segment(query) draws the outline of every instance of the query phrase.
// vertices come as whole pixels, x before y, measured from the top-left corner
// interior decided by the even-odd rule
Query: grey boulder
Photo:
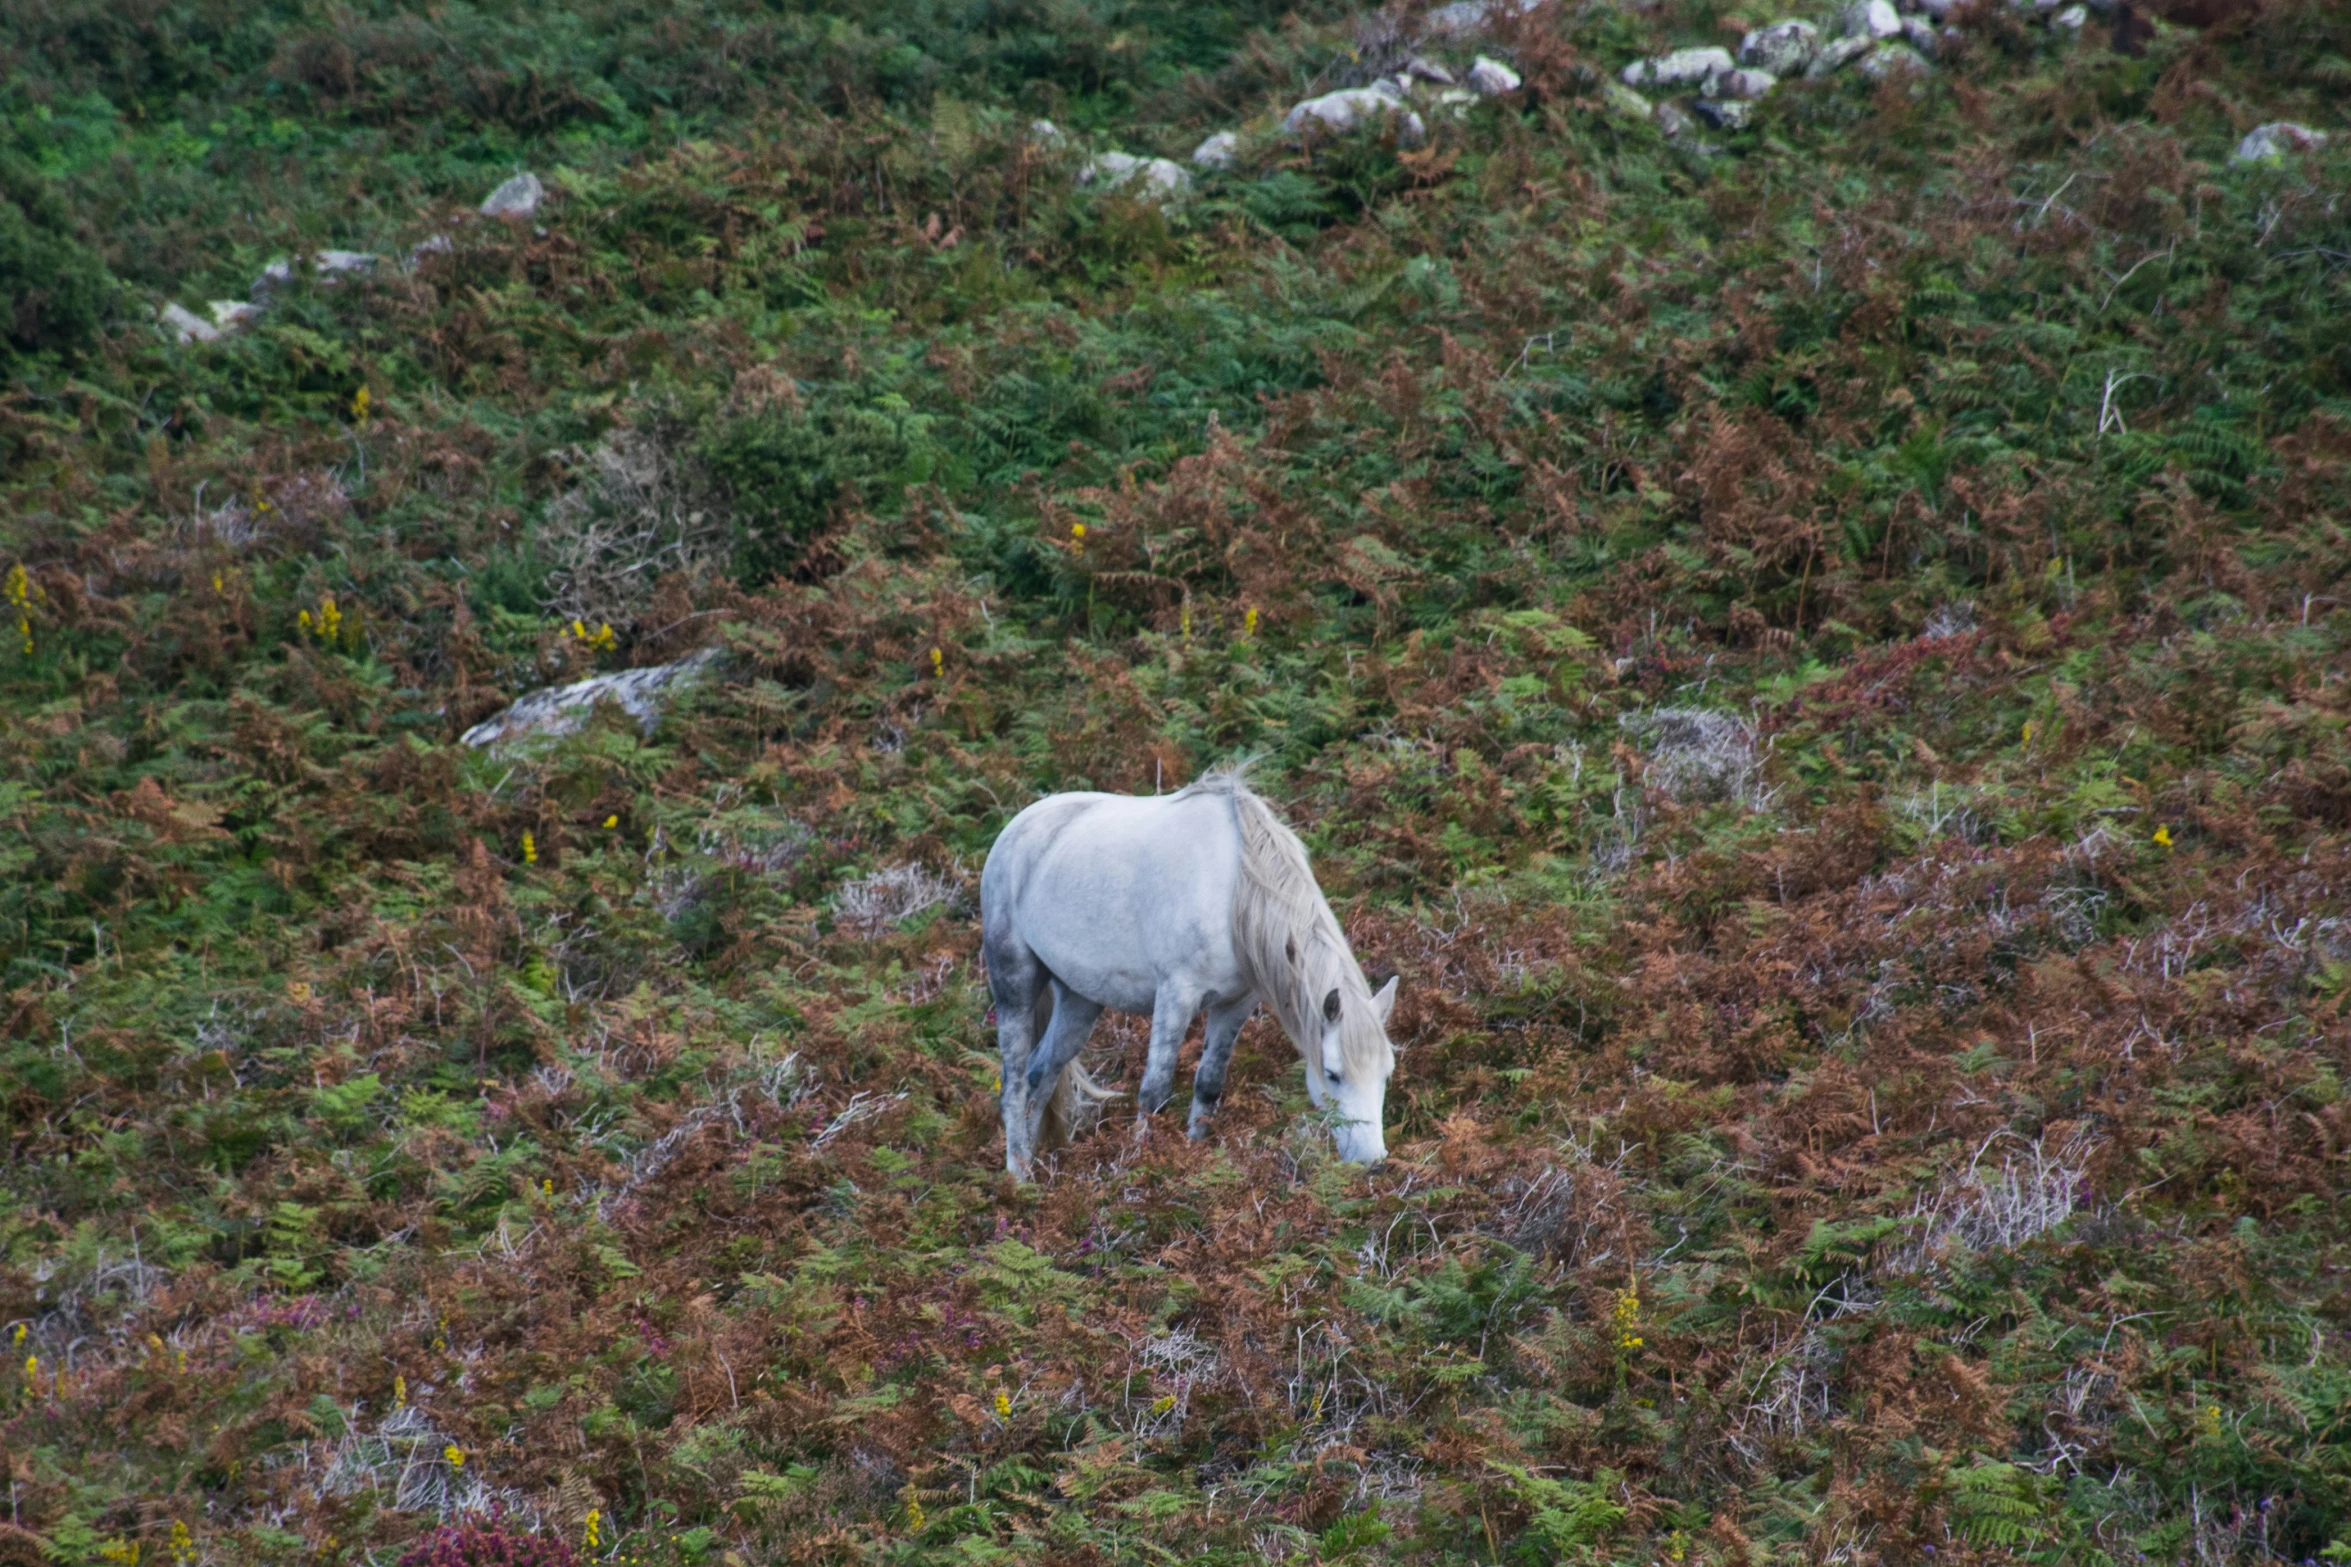
[[[1619,75],[1623,85],[1637,89],[1700,85],[1714,75],[1735,69],[1736,65],[1728,51],[1718,47],[1699,47],[1683,49],[1628,65]]]
[[[1784,76],[1795,74],[1809,64],[1819,48],[1819,30],[1807,21],[1790,18],[1746,33],[1737,52],[1740,66]]]
[[[462,742],[471,747],[499,747],[530,737],[554,739],[580,731],[600,703],[611,702],[636,721],[641,732],[649,736],[657,725],[663,706],[690,685],[721,656],[718,649],[708,649],[671,664],[620,671],[530,693],[501,712],[464,732]]]
[[[2288,153],[2317,149],[2327,141],[2326,134],[2296,123],[2279,121],[2262,124],[2244,137],[2233,153],[2231,161],[2239,163],[2265,162],[2280,159]]]
[[[479,211],[486,216],[524,218],[534,215],[545,195],[544,187],[534,172],[525,171],[517,174],[497,186],[481,204]]]

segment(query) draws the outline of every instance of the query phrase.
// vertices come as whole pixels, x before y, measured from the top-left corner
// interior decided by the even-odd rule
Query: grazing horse
[[[1221,1097],[1234,1040],[1256,1004],[1264,1002],[1301,1053],[1312,1103],[1336,1111],[1336,1143],[1343,1158],[1368,1165],[1386,1157],[1381,1115],[1395,1054],[1384,1029],[1397,991],[1393,977],[1375,996],[1315,880],[1303,846],[1236,774],[1221,772],[1164,797],[1063,792],[1028,805],[1000,834],[981,873],[983,946],[998,1023],[1008,1170],[1025,1179],[1041,1137],[1049,1147],[1073,1134],[1084,1111],[1107,1098],[1076,1062],[1086,1037],[1103,1008],[1151,1017],[1150,1046],[1138,1098],[1141,1113],[1156,1113],[1170,1097],[1179,1047],[1195,1014],[1207,1014],[1205,1047],[1194,1081],[1189,1132],[1199,1139]]]

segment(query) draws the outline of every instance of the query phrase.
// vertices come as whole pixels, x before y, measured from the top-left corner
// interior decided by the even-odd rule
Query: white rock
[[[1774,23],[1744,35],[1738,53],[1738,61],[1743,66],[1767,71],[1777,76],[1787,76],[1802,70],[1818,52],[1818,29],[1804,20],[1791,19]]]
[[[329,249],[317,252],[312,259],[315,269],[323,275],[331,277],[339,275],[370,272],[380,258],[373,254],[353,251]]]
[[[657,724],[663,702],[682,691],[721,655],[711,648],[674,663],[596,676],[566,686],[546,688],[526,695],[500,713],[466,731],[461,740],[470,747],[498,746],[532,736],[555,738],[580,731],[599,702],[611,701],[636,720],[642,732],[650,736]]]
[[[427,256],[448,253],[455,249],[451,240],[446,234],[434,234],[411,248],[406,258],[406,268],[412,272]]]
[[[167,302],[158,313],[159,322],[172,332],[175,341],[181,344],[216,341],[221,334],[219,327],[174,302]]]
[[[1707,93],[1711,98],[1726,100],[1753,100],[1762,98],[1777,84],[1778,78],[1772,73],[1764,70],[1743,68],[1717,74],[1707,82]]]
[[[1523,84],[1519,74],[1506,65],[1485,56],[1478,56],[1466,79],[1470,87],[1483,96],[1494,97],[1517,91]]]
[[[1057,145],[1065,139],[1060,129],[1050,120],[1041,118],[1032,121],[1029,130],[1031,139],[1047,145]]]
[[[1839,16],[1837,25],[1840,36],[1882,39],[1898,36],[1902,32],[1900,16],[1890,0],[1855,0]]]
[[[2322,146],[2328,138],[2325,134],[2295,122],[2268,122],[2257,127],[2241,141],[2232,156],[2232,161],[2240,163],[2262,162],[2281,158],[2288,153],[2306,151]]]
[[[1452,86],[1457,84],[1457,78],[1441,64],[1416,55],[1406,65],[1402,74],[1408,79],[1415,79],[1432,83],[1441,86]]]
[[[1285,128],[1295,133],[1314,125],[1333,132],[1347,132],[1393,116],[1397,123],[1401,140],[1418,142],[1425,134],[1425,127],[1419,116],[1397,97],[1373,88],[1339,89],[1295,104],[1285,117]]]
[[[487,216],[526,218],[534,215],[546,192],[536,174],[525,170],[498,185],[481,204],[479,211]]]
[[[1813,79],[1825,78],[1855,60],[1870,53],[1875,45],[1875,40],[1865,37],[1843,37],[1827,43],[1806,69],[1806,77]]]
[[[1719,99],[1702,97],[1695,100],[1693,107],[1697,115],[1709,125],[1722,131],[1736,131],[1744,129],[1749,123],[1753,112],[1751,103],[1738,99]]]
[[[1207,137],[1192,152],[1189,159],[1195,166],[1211,169],[1229,169],[1236,161],[1239,148],[1239,136],[1233,131],[1222,131]]]
[[[260,307],[247,301],[215,300],[208,302],[208,309],[214,323],[224,332],[240,331],[250,322],[259,318],[263,313]]]
[[[1619,75],[1625,86],[1637,89],[1701,84],[1711,76],[1734,69],[1735,63],[1727,50],[1717,47],[1683,49],[1628,65]]]
[[[1191,175],[1182,166],[1166,158],[1141,158],[1121,152],[1107,152],[1090,158],[1079,173],[1080,185],[1099,185],[1109,188],[1134,187],[1132,193],[1154,203],[1163,203],[1180,199],[1191,190]]]
[[[1696,127],[1689,115],[1670,102],[1661,102],[1655,106],[1653,118],[1660,130],[1668,139],[1679,140],[1695,132]]]
[[[2055,13],[2050,19],[2050,26],[2078,34],[2087,26],[2089,14],[2086,6],[2076,4],[2065,8]]]
[[[1603,83],[1602,98],[1605,109],[1613,114],[1638,120],[1650,120],[1655,111],[1649,99],[1616,82]]]
[[[1873,82],[1899,76],[1923,76],[1932,73],[1933,67],[1925,58],[1906,44],[1888,43],[1877,48],[1860,61],[1857,69]]]
[[[1903,20],[1903,39],[1923,56],[1932,59],[1937,55],[1942,45],[1940,33],[1931,21],[1919,16],[1906,16]]]
[[[1497,15],[1526,14],[1536,9],[1545,0],[1455,0],[1430,12],[1424,22],[1425,35],[1433,37],[1457,37],[1483,31]]]

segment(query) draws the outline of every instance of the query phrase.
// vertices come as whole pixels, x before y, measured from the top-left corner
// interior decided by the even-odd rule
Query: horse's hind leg
[[[1195,1075],[1188,1133],[1195,1140],[1205,1137],[1208,1123],[1223,1095],[1230,1060],[1238,1035],[1256,1005],[1255,996],[1246,994],[1234,1002],[1212,1006],[1208,1009],[1202,1058]]]
[[[1034,1118],[1030,1110],[1029,1067],[1047,997],[1048,974],[1026,947],[1010,941],[986,943],[990,991],[996,1010],[1001,1066],[1000,1115],[1006,1138],[1007,1171],[1025,1180],[1034,1150]]]
[[[1029,1145],[1032,1150],[1048,1103],[1061,1075],[1082,1048],[1103,1007],[1076,994],[1056,980],[1049,980],[1053,1003],[1051,1020],[1042,1039],[1030,1053],[1025,1072],[1025,1092],[1029,1118],[1027,1125]]]

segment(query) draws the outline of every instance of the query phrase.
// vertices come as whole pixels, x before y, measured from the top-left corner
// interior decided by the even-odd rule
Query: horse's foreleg
[[[1195,1140],[1205,1137],[1208,1122],[1222,1099],[1230,1060],[1240,1030],[1257,1005],[1254,996],[1245,995],[1237,1001],[1208,1008],[1203,1055],[1195,1075],[1188,1133]]]
[[[1198,996],[1164,983],[1155,996],[1150,1042],[1144,1074],[1138,1090],[1138,1110],[1145,1115],[1158,1112],[1171,1096],[1177,1059],[1183,1038],[1200,1005]]]

